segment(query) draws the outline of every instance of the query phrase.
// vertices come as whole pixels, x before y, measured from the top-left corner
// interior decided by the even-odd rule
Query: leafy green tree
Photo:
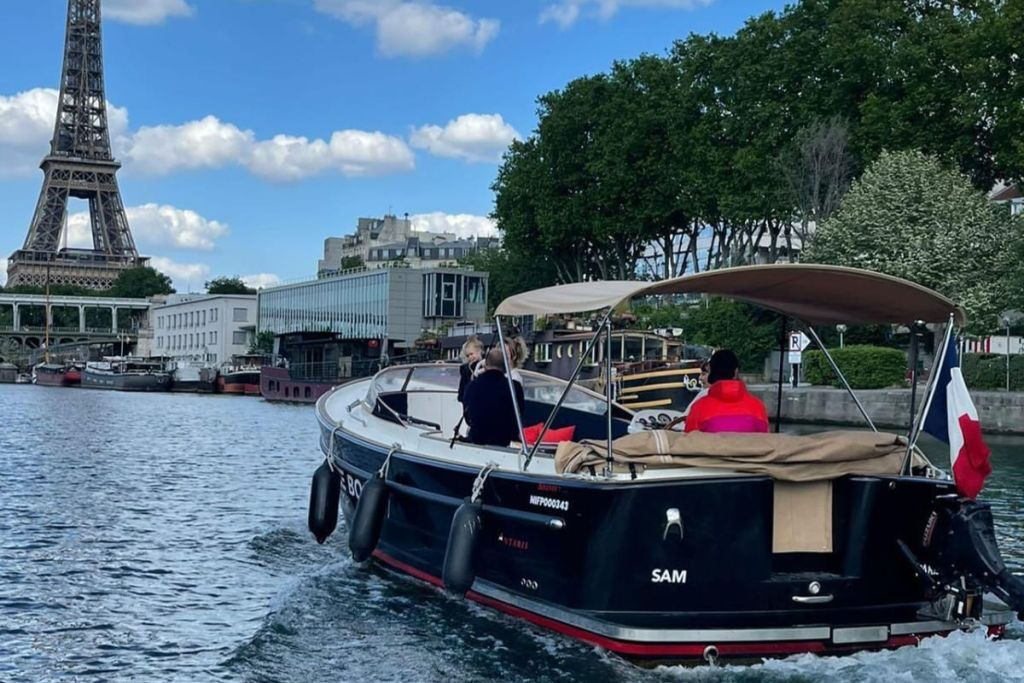
[[[342,270],[361,268],[365,265],[362,255],[356,255],[346,256],[341,259],[340,266]]]
[[[269,354],[273,353],[274,335],[272,332],[264,330],[256,334],[249,348],[249,353],[258,353]]]
[[[802,257],[807,261],[860,267],[902,277],[939,291],[963,306],[978,332],[990,329],[1020,282],[1012,282],[1014,252],[1020,248],[1024,225],[1000,207],[994,207],[963,173],[946,168],[936,159],[916,151],[885,153],[855,182],[836,213],[820,227],[809,250]]]
[[[205,283],[206,290],[210,294],[239,294],[243,295],[256,294],[257,289],[249,287],[240,277],[225,277],[227,276],[214,279]]]
[[[52,284],[49,289],[51,296],[88,296],[95,297],[108,295],[107,290],[100,290],[87,288],[73,285],[57,284]],[[15,286],[3,289],[4,293],[23,294],[46,295],[46,286],[22,285]]]
[[[109,291],[110,296],[130,298],[145,298],[149,296],[171,294],[176,292],[169,277],[149,266],[140,266],[122,271]]]
[[[709,298],[700,304],[690,308],[683,324],[684,336],[688,342],[719,348],[727,348],[735,352],[740,362],[740,369],[745,372],[762,372],[765,356],[779,346],[780,325],[778,315],[741,302],[724,299]]]

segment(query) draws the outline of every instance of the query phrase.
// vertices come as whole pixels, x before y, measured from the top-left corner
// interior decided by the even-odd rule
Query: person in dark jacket
[[[464,397],[465,415],[470,428],[468,438],[474,444],[507,447],[513,441],[520,438],[513,401],[504,369],[504,358],[500,348],[493,348],[486,354],[484,372],[470,382],[465,391]],[[525,404],[522,385],[517,382],[512,382],[516,400],[521,414]]]

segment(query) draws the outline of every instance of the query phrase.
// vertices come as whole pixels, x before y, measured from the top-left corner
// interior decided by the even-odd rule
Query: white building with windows
[[[153,335],[151,356],[202,361],[217,364],[230,360],[233,355],[246,353],[250,347],[257,318],[257,295],[209,295],[170,295],[164,303],[154,305],[150,313]]]

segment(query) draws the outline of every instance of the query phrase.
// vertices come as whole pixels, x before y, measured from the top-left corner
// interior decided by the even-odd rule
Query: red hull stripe
[[[766,642],[679,644],[639,643],[614,639],[554,620],[470,590],[466,597],[479,603],[534,624],[623,655],[646,657],[671,656],[693,658],[702,658],[707,645],[714,645],[722,656],[788,655],[802,653],[848,652],[864,649],[893,648],[918,644],[921,638],[913,635],[893,636],[884,642],[839,646],[830,646],[826,641],[788,641]],[[391,567],[438,587],[444,587],[441,579],[398,560],[379,550],[374,550],[373,556]],[[995,636],[1001,635],[1002,627],[990,627],[989,634]]]

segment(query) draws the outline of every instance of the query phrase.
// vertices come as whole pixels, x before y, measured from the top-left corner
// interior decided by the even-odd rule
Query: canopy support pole
[[[942,343],[935,356],[930,373],[929,380],[921,410],[918,414],[910,434],[907,450],[899,473],[909,473],[911,466],[911,456],[922,431],[925,417],[928,413],[937,390],[938,375],[937,371],[945,361],[945,357],[952,339],[952,332],[954,328],[954,316],[950,315],[945,332]]]
[[[919,348],[918,325],[915,323],[910,325],[910,350],[909,354],[910,374],[910,403],[909,410],[908,443],[914,429],[914,419],[915,413],[917,388]]]
[[[523,423],[515,393],[512,376],[512,366],[505,341],[499,316],[495,316],[499,341],[505,366],[505,375],[512,402],[520,438],[520,454],[526,456],[526,448],[525,437],[523,429]]]
[[[599,325],[597,330],[588,345],[585,351],[581,354],[574,370],[566,385],[545,422],[539,436],[526,457],[522,467],[523,472],[527,469],[555,418],[557,413],[562,406],[570,390],[576,381],[588,356],[593,352],[600,340],[605,325],[611,315],[611,308]]]
[[[775,433],[780,433],[781,429],[782,395],[783,389],[783,377],[785,357],[787,324],[787,319],[785,315],[780,315],[779,361],[778,370],[776,416],[774,429]]]
[[[863,406],[861,402],[843,374],[838,367],[834,359],[821,340],[814,328],[808,325],[807,330],[828,361],[833,371],[841,381],[848,393],[854,401],[859,411],[873,432],[879,432]]]
[[[612,431],[613,421],[612,416],[613,406],[612,399],[613,395],[612,376],[612,332],[611,313],[614,309],[610,308],[605,322],[606,336],[606,351],[605,355],[606,381],[607,433],[607,451],[605,471],[605,475],[611,477],[613,470],[613,435]]]

